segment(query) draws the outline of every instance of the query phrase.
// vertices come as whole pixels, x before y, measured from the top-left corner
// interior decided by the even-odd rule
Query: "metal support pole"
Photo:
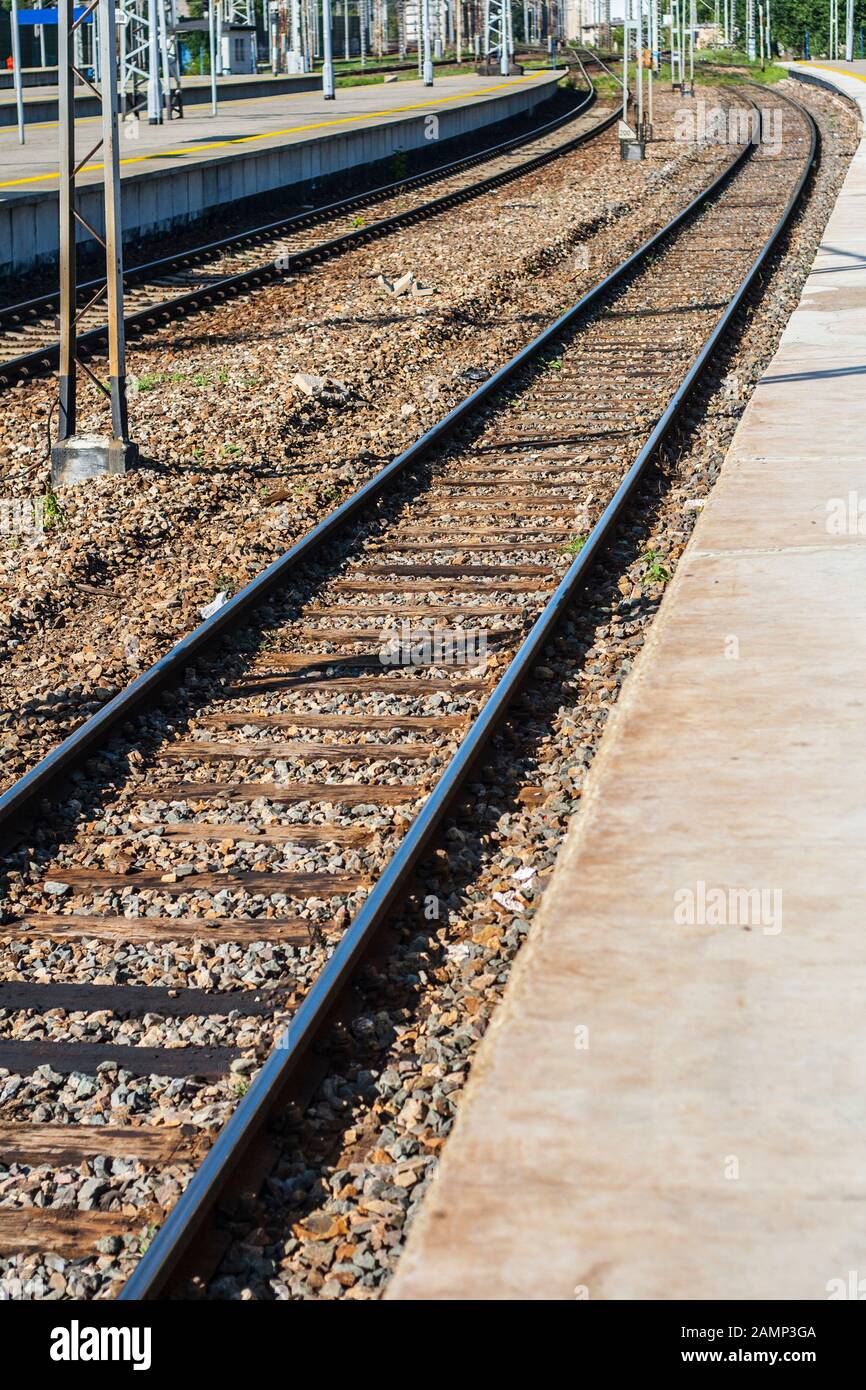
[[[643,0],[632,0],[632,6],[635,16],[635,44],[636,66],[637,106],[637,124],[638,140],[644,140],[644,112],[643,67],[642,63],[643,49],[643,29],[642,18]]]
[[[10,18],[13,66],[13,80],[15,92],[17,126],[19,143],[23,145],[25,141],[22,76],[21,67],[20,35],[17,0],[12,0],[12,5]]]
[[[626,0],[626,7],[623,26],[623,59],[622,82],[622,107],[621,118],[623,122],[627,123],[628,119],[629,84],[628,68],[629,60],[629,16],[630,0]]]
[[[59,250],[60,296],[59,310],[60,328],[58,442],[74,436],[77,416],[75,355],[76,277],[76,228],[74,206],[75,139],[74,130],[74,101],[73,0],[58,0],[59,174]]]
[[[46,47],[46,25],[40,24],[38,28],[40,51],[40,64],[43,68],[47,66]]]
[[[758,0],[758,54],[761,70],[765,70],[764,45],[764,24],[763,5],[762,0]]]
[[[430,0],[420,0],[422,12],[423,34],[423,82],[425,86],[432,87],[434,82],[431,39],[430,6]]]
[[[271,72],[274,77],[279,73],[278,21],[278,9],[274,0],[269,0],[267,8],[267,17]]]
[[[216,43],[215,47],[216,67],[216,73],[221,76],[223,73],[223,9],[222,0],[210,0],[216,6]]]
[[[157,0],[147,0],[148,20],[148,72],[147,95],[148,123],[153,124],[162,123],[162,94],[160,78],[159,49],[159,24],[157,6]],[[212,5],[218,0],[211,0]]]
[[[128,108],[128,104],[126,86],[129,24],[131,19],[128,13],[124,13],[122,22],[119,17],[120,13],[118,10],[118,18],[120,53],[120,109],[121,115],[125,120]]]
[[[94,80],[98,85],[101,79],[101,53],[100,30],[100,15],[98,10],[94,12],[91,27],[91,46]]]
[[[679,60],[678,47],[678,0],[671,0],[670,23],[671,71],[671,89],[675,91],[678,84],[678,64]]]
[[[845,55],[846,61],[851,62],[854,57],[854,5],[853,0],[846,0],[846,24]]]
[[[118,129],[118,84],[115,0],[92,0],[76,22],[73,0],[59,0],[58,12],[60,275],[59,426],[57,439],[51,450],[51,477],[53,486],[82,482],[105,473],[122,473],[137,456],[137,449],[129,440],[127,413]],[[107,386],[87,367],[87,375],[110,403],[111,437],[76,434],[77,342],[76,226],[80,219],[75,209],[76,179],[74,89],[75,68],[74,47],[77,28],[99,7],[102,137],[90,156],[102,150],[105,239],[87,227],[106,252],[104,289],[89,299],[92,306],[105,296],[108,347],[109,379]]]
[[[217,53],[216,24],[216,7],[219,0],[210,0],[208,14],[208,31],[211,101],[212,116],[216,117],[218,113],[217,80]]]
[[[171,74],[169,60],[166,5],[163,0],[159,1],[159,37],[162,71],[163,95],[166,118],[171,122],[173,115],[171,95]]]
[[[332,23],[331,0],[323,0],[323,98],[327,100],[335,99],[335,85],[332,43]]]
[[[648,127],[645,138],[652,139],[654,132],[653,96],[654,78],[654,62],[657,55],[653,54],[651,49],[651,61],[647,72],[648,90]],[[650,44],[653,42],[652,34],[653,24],[657,19],[656,0],[649,0],[649,13],[648,18],[651,32],[650,37]],[[657,24],[655,42],[657,46]]]
[[[114,15],[114,0],[99,0],[101,59],[100,67],[103,75],[102,108],[104,157],[103,164],[106,271],[111,409],[113,436],[115,440],[128,441],[123,290],[121,206],[117,114],[117,66]]]
[[[301,48],[300,13],[300,0],[290,0],[291,12],[290,26],[291,30],[291,50],[292,58],[290,66],[293,72],[299,72],[302,66]]]

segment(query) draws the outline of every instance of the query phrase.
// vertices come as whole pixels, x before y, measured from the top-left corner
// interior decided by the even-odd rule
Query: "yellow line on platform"
[[[798,66],[810,68],[814,68],[821,71],[825,71],[854,78],[861,81],[866,82],[866,75],[861,74],[847,69],[841,69],[824,64],[810,63],[800,63]]]
[[[533,80],[538,74],[534,73],[469,93],[463,92],[430,100],[398,106],[388,109],[309,123],[279,130],[229,138],[212,142],[123,158],[119,161],[121,165],[158,160],[258,141],[277,138],[304,131],[344,125],[426,108],[485,95]],[[10,188],[59,178],[59,170],[53,172],[29,176],[0,183],[0,188]],[[103,163],[87,164],[81,173],[96,172],[104,168]]]
[[[302,97],[316,94],[308,90],[300,92],[265,93],[246,98],[234,98],[222,96],[220,103],[230,103],[229,110],[233,114],[237,108],[253,103],[300,100]],[[191,119],[205,118],[209,108],[209,101],[200,103],[191,103],[187,106],[186,115]],[[26,122],[26,132],[49,129],[57,129],[60,121],[52,120],[39,122]],[[101,115],[96,115],[76,117],[76,126],[101,121]],[[17,144],[17,132],[15,126],[0,128],[0,136],[5,135],[13,137]],[[224,116],[228,112],[224,110],[219,113]],[[12,102],[1,104],[11,106]]]

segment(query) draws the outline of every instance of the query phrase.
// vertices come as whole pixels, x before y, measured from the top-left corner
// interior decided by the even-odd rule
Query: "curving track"
[[[0,1253],[46,1248],[86,1259],[98,1240],[104,1256],[84,1292],[113,1292],[127,1275],[123,1298],[154,1297],[219,1254],[212,1213],[230,1194],[254,1189],[267,1164],[265,1126],[296,1091],[313,1043],[341,1006],[347,984],[405,888],[472,765],[628,502],[631,492],[795,208],[816,153],[816,130],[809,114],[788,98],[779,154],[745,145],[709,189],[446,418],[0,799],[0,821],[7,834],[4,948],[22,959],[40,942],[50,943],[38,963],[0,991],[0,1153],[10,1175],[0,1204]],[[74,1171],[96,1155],[128,1166],[103,1169],[96,1204],[82,1212]],[[44,1206],[35,1211],[26,1186],[34,1170],[44,1174]],[[147,1176],[133,1185],[124,1176],[135,1159]],[[758,106],[780,100],[761,91]]]
[[[596,97],[583,65],[579,64],[590,91],[575,108],[525,134],[427,172],[337,202],[128,269],[124,274],[126,331],[132,336],[160,326],[168,320],[210,307],[229,296],[248,291],[455,207],[546,165],[608,129],[618,117],[616,111],[594,121],[588,116]],[[43,295],[0,309],[0,388],[55,367],[60,353],[56,337],[57,293]],[[79,349],[83,356],[98,355],[106,346],[103,305],[86,309],[104,281],[95,279],[79,285],[80,318]],[[424,191],[434,184],[438,195],[430,200]]]

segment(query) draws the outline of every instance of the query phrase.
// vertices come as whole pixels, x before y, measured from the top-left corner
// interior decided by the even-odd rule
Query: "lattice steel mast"
[[[58,0],[59,147],[60,349],[58,438],[51,450],[52,485],[74,483],[105,473],[122,473],[137,456],[137,448],[129,439],[126,387],[118,135],[118,75],[114,0],[91,0],[75,15],[72,0]],[[109,371],[107,385],[78,354],[77,328],[85,313],[104,300],[106,304]],[[77,300],[77,226],[83,227],[105,250],[106,277],[86,305],[79,308]],[[76,209],[76,176],[101,152],[104,194],[104,236],[89,225]],[[74,96],[76,80],[86,84],[101,101],[101,137],[83,158],[76,159]],[[110,405],[111,427],[110,436],[77,434],[79,373],[90,379]],[[75,59],[75,38],[80,26],[98,10],[101,18],[100,31],[102,90],[84,74]]]

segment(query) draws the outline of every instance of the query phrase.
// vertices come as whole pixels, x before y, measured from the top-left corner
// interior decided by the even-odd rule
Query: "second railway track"
[[[3,934],[19,977],[0,984],[0,1158],[6,1171],[0,1202],[0,1262],[19,1251],[49,1250],[75,1260],[79,1293],[143,1297],[165,1292],[184,1269],[201,1267],[212,1212],[249,1168],[266,1125],[290,1094],[305,1055],[328,1022],[355,967],[406,887],[470,769],[610,531],[793,210],[815,157],[816,128],[806,112],[787,98],[779,148],[741,147],[711,188],[395,462],[0,799],[0,820],[8,837]]]
[[[208,308],[233,295],[245,292],[445,211],[543,167],[611,127],[619,113],[606,111],[593,120],[594,91],[581,63],[580,72],[589,89],[574,109],[541,124],[534,130],[420,174],[317,208],[125,270],[125,327],[132,336],[160,327],[168,320]],[[47,293],[0,309],[0,389],[56,367],[60,346],[56,338],[57,293]],[[99,277],[79,285],[79,351],[85,356],[98,356],[106,344],[103,309],[87,307],[104,282]],[[437,196],[427,196],[432,185]]]

